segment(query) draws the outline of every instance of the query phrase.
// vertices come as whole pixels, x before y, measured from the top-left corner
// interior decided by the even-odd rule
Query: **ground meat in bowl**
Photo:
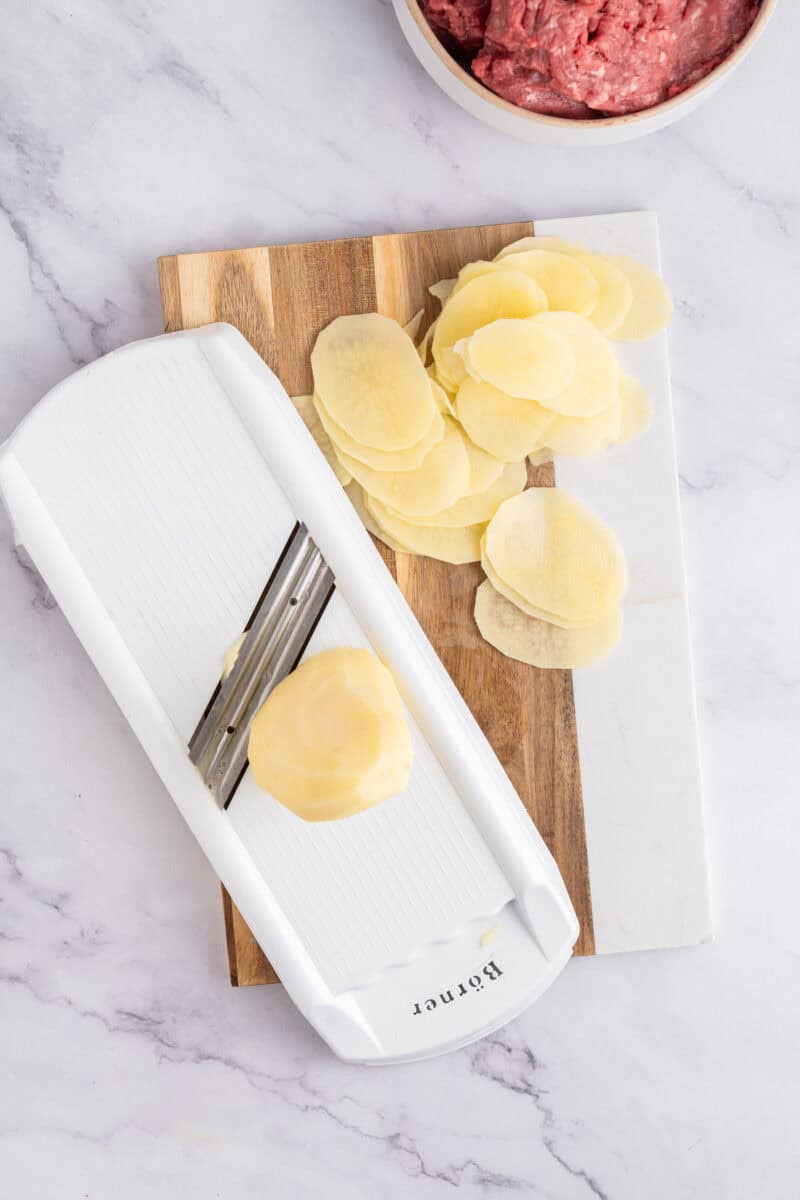
[[[759,12],[760,0],[487,0],[422,0],[422,6],[435,32],[455,42],[477,78],[498,95],[524,109],[579,119],[636,112],[661,103],[702,79],[730,54],[748,31]]]

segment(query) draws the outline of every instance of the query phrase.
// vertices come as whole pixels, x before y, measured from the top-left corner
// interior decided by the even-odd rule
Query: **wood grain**
[[[465,262],[494,256],[505,244],[533,232],[530,222],[169,257],[158,261],[165,329],[189,328],[214,321],[227,321],[238,327],[278,375],[290,395],[311,391],[310,352],[317,334],[335,315],[378,310],[404,323],[424,305],[426,326],[439,308],[426,289],[436,280],[454,276]],[[379,543],[379,549],[445,666],[473,712],[559,864],[581,924],[576,954],[594,954],[590,888],[571,673],[559,671],[541,671],[505,658],[481,639],[472,617],[475,590],[483,575],[478,565],[455,567],[428,559],[391,553]],[[235,985],[276,982],[275,974],[228,895],[223,896],[231,981]],[[529,481],[538,486],[553,486],[553,466],[531,469]]]

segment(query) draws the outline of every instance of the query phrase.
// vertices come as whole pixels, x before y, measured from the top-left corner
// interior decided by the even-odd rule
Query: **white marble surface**
[[[21,566],[0,523],[0,879],[0,1179],[13,1200],[335,1197],[350,1200],[518,1195],[556,1200],[794,1199],[800,1192],[800,983],[797,944],[797,736],[800,642],[796,635],[800,485],[797,301],[800,160],[790,91],[800,10],[786,0],[761,45],[725,92],[678,127],[631,146],[592,152],[527,149],[478,125],[443,97],[412,59],[386,2],[290,0],[91,0],[23,5],[4,3],[0,91],[0,434],[7,433],[42,392],[74,366],[160,326],[154,259],[165,252],[392,229],[653,206],[661,215],[665,266],[679,302],[671,343],[702,747],[708,802],[717,942],[704,948],[574,962],[539,1005],[503,1033],[452,1057],[406,1068],[350,1069],[334,1061],[276,988],[234,992],[227,986],[217,885],[122,719],[37,577]]]

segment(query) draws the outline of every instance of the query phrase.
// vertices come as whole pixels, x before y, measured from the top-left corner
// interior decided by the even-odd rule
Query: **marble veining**
[[[453,224],[653,207],[659,211],[665,267],[678,301],[670,342],[717,940],[708,947],[574,962],[537,1006],[500,1034],[446,1058],[402,1068],[354,1069],[335,1062],[278,988],[231,991],[227,982],[218,888],[198,850],[41,580],[0,521],[0,1176],[13,1200],[174,1200],[174,1196],[426,1200],[443,1196],[631,1200],[794,1200],[800,1192],[797,1114],[800,1109],[800,957],[796,948],[800,641],[796,635],[800,490],[796,295],[800,259],[799,154],[789,89],[800,13],[785,3],[752,58],[718,96],[678,126],[640,142],[595,152],[529,148],[481,126],[449,102],[416,65],[384,0],[209,2],[205,0],[54,0],[5,8],[0,96],[0,438],[63,374],[120,344],[161,328],[154,260],[160,253]]]

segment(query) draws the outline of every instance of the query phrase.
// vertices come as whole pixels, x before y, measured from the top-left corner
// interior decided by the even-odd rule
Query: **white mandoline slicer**
[[[301,1011],[341,1059],[365,1062],[409,1061],[464,1045],[505,1024],[544,991],[569,959],[579,927],[559,872],[493,752],[412,614],[344,493],[277,379],[235,328],[219,324],[128,345],[78,372],[48,393],[0,450],[0,487],[15,529],[119,704],[198,841]],[[407,792],[347,820],[306,824],[256,787],[245,763],[248,719],[268,691],[305,654],[347,644],[369,646],[390,666],[406,704],[414,747],[413,771]],[[224,658],[248,627],[231,675],[221,680]]]

